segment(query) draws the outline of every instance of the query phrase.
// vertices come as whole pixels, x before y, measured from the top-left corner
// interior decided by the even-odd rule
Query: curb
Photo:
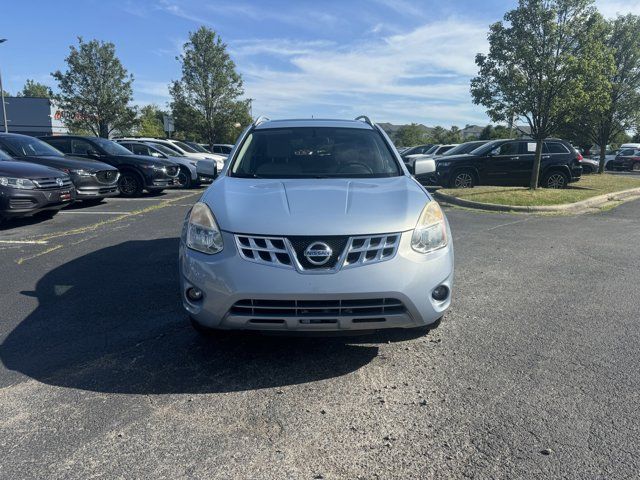
[[[629,197],[636,196],[640,196],[640,186],[636,188],[604,194],[573,203],[556,205],[542,206],[532,206],[504,205],[478,202],[462,199],[436,191],[432,194],[436,199],[445,203],[463,207],[483,210],[509,212],[525,212],[529,213],[542,212],[570,212],[583,210],[589,208],[596,208],[611,201],[620,201]]]

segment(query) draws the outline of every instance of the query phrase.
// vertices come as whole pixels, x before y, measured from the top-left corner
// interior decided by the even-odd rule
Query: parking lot
[[[0,419],[0,478],[382,478],[631,478],[640,470],[638,315],[640,201],[630,202],[606,212],[577,216],[538,216],[483,213],[447,208],[456,250],[456,286],[452,307],[439,328],[430,332],[396,332],[357,337],[319,339],[232,335],[203,338],[191,329],[181,309],[177,285],[177,247],[183,215],[201,192],[184,190],[138,199],[109,199],[95,207],[65,209],[51,221],[19,220],[0,231],[2,274],[0,281]]]

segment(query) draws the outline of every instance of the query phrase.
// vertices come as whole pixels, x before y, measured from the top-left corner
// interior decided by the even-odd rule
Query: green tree
[[[608,23],[604,38],[604,42],[612,57],[612,63],[601,66],[601,73],[606,76],[610,88],[602,94],[605,100],[603,108],[596,108],[591,104],[580,106],[575,110],[571,124],[577,137],[585,137],[592,143],[597,144],[600,148],[599,155],[600,159],[599,174],[604,172],[606,149],[607,145],[617,143],[616,139],[623,139],[627,130],[631,130],[640,117],[640,16],[630,15],[620,16]]]
[[[187,112],[194,115],[191,120],[204,140],[208,143],[214,143],[218,121],[229,121],[227,117],[221,114],[244,93],[241,76],[237,73],[235,65],[227,52],[227,46],[214,31],[203,26],[196,31],[189,34],[189,41],[183,46],[183,53],[176,58],[182,65],[182,76],[180,80],[172,82],[170,89],[172,100],[171,106],[175,117]]]
[[[57,80],[60,93],[57,97],[63,109],[72,113],[65,120],[66,125],[75,130],[88,130],[97,136],[108,138],[112,131],[129,131],[136,123],[136,111],[131,106],[133,76],[128,73],[115,54],[115,46],[111,43],[94,40],[85,43],[79,36],[77,47],[71,45],[70,53],[66,59],[67,68],[65,72],[57,71],[51,74]]]
[[[608,61],[605,48],[600,39],[602,19],[595,9],[592,0],[519,0],[518,7],[506,13],[503,21],[491,25],[488,37],[490,49],[488,55],[478,54],[475,58],[480,72],[471,82],[471,91],[474,103],[486,106],[489,117],[494,121],[510,122],[513,118],[524,119],[529,126],[532,138],[536,140],[536,154],[530,182],[531,190],[538,187],[543,140],[553,132],[564,122],[567,111],[572,105],[592,103],[601,107],[602,100],[599,96],[607,80],[600,74],[602,64]],[[591,90],[586,88],[587,82],[592,86]]]
[[[408,147],[423,144],[426,140],[424,131],[417,123],[412,123],[408,125],[403,125],[399,127],[397,131],[395,136],[396,144],[400,146]]]
[[[17,95],[19,97],[34,97],[53,98],[53,93],[51,88],[46,85],[31,79],[27,79],[23,88]]]
[[[141,108],[139,118],[138,117],[137,133],[139,136],[146,137],[161,138],[165,136],[163,121],[163,112],[155,105],[147,105]]]

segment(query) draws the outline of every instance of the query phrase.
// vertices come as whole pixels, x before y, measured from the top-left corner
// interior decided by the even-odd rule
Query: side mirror
[[[427,158],[416,158],[414,165],[414,175],[422,175],[436,172],[436,167],[435,160]]]
[[[93,150],[88,150],[87,152],[87,156],[91,158],[97,159],[100,158],[100,154],[97,151]]]
[[[151,152],[151,156],[158,158],[160,158],[163,156],[158,152]]]

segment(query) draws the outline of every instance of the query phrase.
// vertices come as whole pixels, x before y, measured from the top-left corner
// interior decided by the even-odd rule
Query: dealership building
[[[65,112],[57,107],[56,103],[48,98],[28,97],[5,97],[5,104],[7,117],[8,131],[11,133],[17,133],[35,136],[52,135],[59,135],[68,133],[68,129],[64,125],[62,121]],[[0,112],[0,133],[5,131],[4,121]]]

